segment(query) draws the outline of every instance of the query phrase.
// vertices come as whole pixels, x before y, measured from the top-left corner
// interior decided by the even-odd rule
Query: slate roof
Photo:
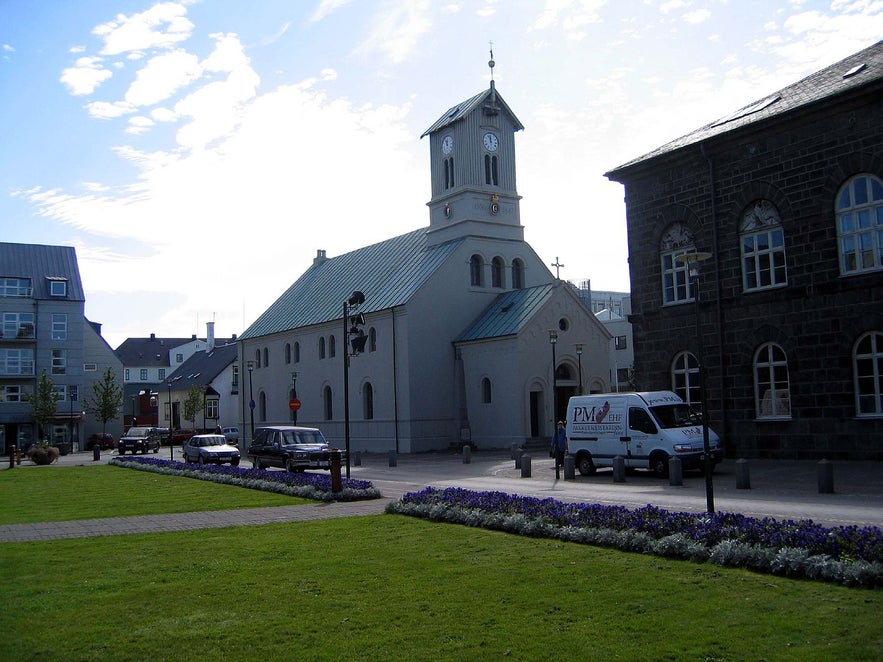
[[[156,385],[157,390],[165,388],[168,381],[178,379],[174,383],[174,390],[185,390],[193,386],[205,387],[211,385],[215,378],[220,374],[237,358],[238,347],[235,343],[221,346],[216,346],[212,352],[200,351],[196,352],[176,369],[166,380]]]
[[[469,115],[473,110],[484,105],[486,101],[504,110],[512,119],[516,130],[524,130],[523,126],[500,95],[496,92],[494,83],[492,80],[490,88],[450,108],[431,126],[420,136],[422,138]]]
[[[551,297],[557,285],[552,283],[533,287],[509,291],[498,295],[467,329],[456,338],[454,342],[465,342],[517,335]]]
[[[156,366],[161,367],[169,365],[169,351],[175,348],[197,340],[195,336],[185,338],[160,338],[156,337],[144,338],[128,338],[115,349],[114,353],[124,366]],[[225,343],[221,339],[216,344]]]
[[[426,234],[427,228],[423,228],[333,258],[317,259],[311,267],[256,320],[239,338],[243,340],[341,319],[343,302],[357,290],[364,293],[365,301],[358,310],[365,314],[405,304],[418,289],[453,252],[464,240],[458,239],[432,247],[427,247]]]
[[[641,163],[744,127],[767,121],[774,121],[810,105],[850,94],[872,85],[883,87],[883,40],[789,86],[756,101],[723,118],[715,121],[608,172],[605,176],[615,181],[621,172]]]
[[[0,242],[0,277],[19,278],[30,278],[33,290],[32,299],[60,299],[70,301],[86,301],[79,271],[75,248],[67,246],[57,246]],[[67,280],[67,297],[50,297],[49,282],[58,279]]]

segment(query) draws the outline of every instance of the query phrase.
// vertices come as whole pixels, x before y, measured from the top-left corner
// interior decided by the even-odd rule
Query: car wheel
[[[581,475],[588,476],[594,475],[596,471],[596,468],[589,454],[581,454],[577,460],[577,467]]]
[[[669,474],[668,456],[663,453],[658,453],[651,456],[650,463],[650,468],[658,478],[667,478]]]
[[[239,458],[235,458],[230,461],[231,466],[238,466],[240,462]]]
[[[290,459],[286,459],[284,465],[285,470],[289,472],[293,472],[296,470],[295,469],[291,463]]]
[[[198,461],[199,465],[205,465],[206,461],[204,456],[200,455],[198,458]]]
[[[257,457],[256,456],[253,460],[253,467],[260,470],[264,468],[261,459]]]

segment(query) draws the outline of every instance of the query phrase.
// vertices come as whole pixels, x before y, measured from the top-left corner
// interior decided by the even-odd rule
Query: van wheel
[[[578,457],[577,464],[578,469],[581,475],[588,476],[594,475],[596,471],[596,468],[592,460],[591,456],[587,454],[583,454]]]
[[[253,467],[259,470],[263,469],[263,466],[260,458],[256,457],[255,457],[253,461]]]
[[[656,476],[662,478],[667,478],[669,474],[669,465],[668,461],[669,459],[667,455],[663,453],[658,453],[650,457],[650,467]]]

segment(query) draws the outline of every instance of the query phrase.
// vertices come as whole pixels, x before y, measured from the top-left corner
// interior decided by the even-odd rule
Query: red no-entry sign
[[[301,402],[298,398],[294,398],[289,401],[289,406],[292,411],[297,411],[301,408]]]

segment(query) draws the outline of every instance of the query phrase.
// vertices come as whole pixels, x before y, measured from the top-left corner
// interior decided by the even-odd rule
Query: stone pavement
[[[390,500],[425,487],[461,487],[478,491],[498,491],[560,500],[640,507],[649,504],[677,511],[704,512],[707,504],[704,477],[688,473],[679,487],[641,470],[627,474],[625,482],[614,483],[611,470],[601,470],[594,476],[578,475],[572,480],[556,479],[551,458],[530,456],[530,476],[524,476],[508,451],[473,451],[468,464],[460,453],[445,452],[396,456],[393,463],[389,454],[363,454],[351,462],[350,477],[371,481],[381,491],[385,498],[366,501],[290,506],[13,525],[0,525],[0,542],[24,541],[255,525],[382,513]],[[834,493],[819,493],[819,463],[807,461],[748,460],[750,489],[736,488],[736,462],[727,460],[719,466],[713,477],[715,509],[719,512],[736,512],[751,516],[784,519],[811,519],[823,525],[883,526],[883,462],[832,462]],[[104,451],[96,462],[91,452],[70,454],[59,459],[59,466],[94,466],[106,463],[112,454]],[[40,470],[27,460],[13,470]],[[166,448],[157,457],[166,458]],[[0,470],[9,470],[7,460]]]

